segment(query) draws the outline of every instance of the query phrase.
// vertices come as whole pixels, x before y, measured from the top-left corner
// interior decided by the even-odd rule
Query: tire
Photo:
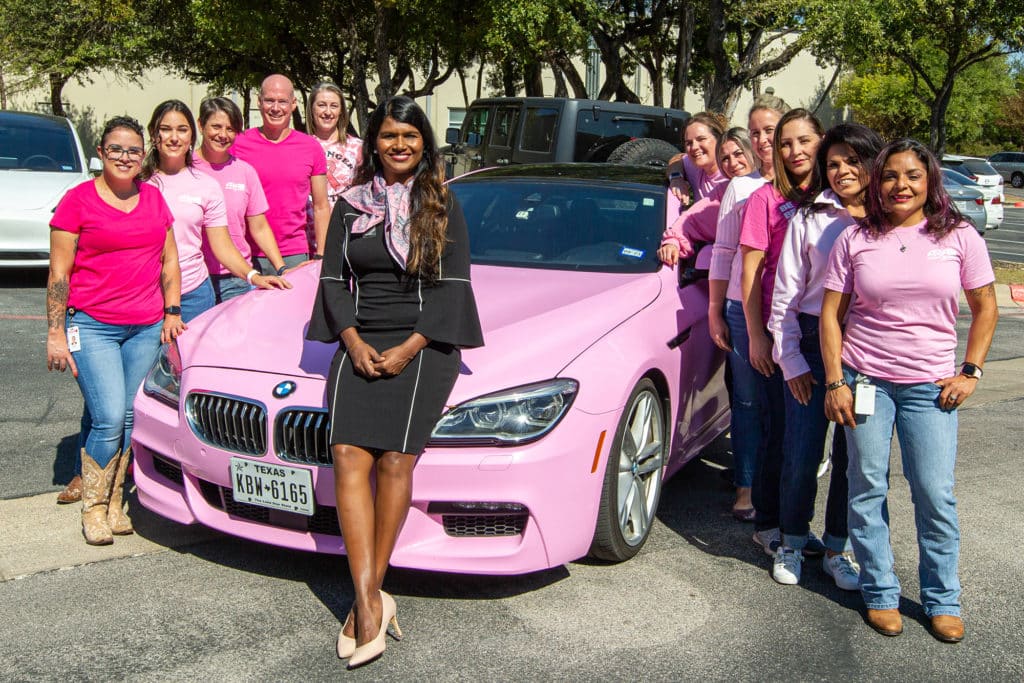
[[[590,555],[606,561],[621,562],[636,555],[648,538],[661,494],[667,448],[663,400],[653,383],[645,377],[633,389],[621,416],[607,461],[597,520]]]
[[[636,165],[664,169],[671,158],[679,154],[679,149],[667,141],[650,138],[639,138],[624,143],[614,150],[608,157],[608,163],[628,165]]]
[[[1019,188],[1024,187],[1024,173],[1018,172],[1014,172],[1011,177],[1011,185],[1015,188]]]

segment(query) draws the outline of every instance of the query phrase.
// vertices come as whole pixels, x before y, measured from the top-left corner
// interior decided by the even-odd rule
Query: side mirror
[[[459,142],[460,129],[452,127],[446,129],[445,140],[446,144],[454,145]]]
[[[101,160],[95,157],[90,157],[88,164],[88,168],[89,172],[97,174],[101,173],[103,169],[103,165]]]

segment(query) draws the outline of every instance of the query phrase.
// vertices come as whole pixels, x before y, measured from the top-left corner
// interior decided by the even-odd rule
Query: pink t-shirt
[[[662,244],[675,244],[679,249],[679,258],[684,258],[693,254],[693,242],[715,242],[718,222],[718,215],[722,197],[728,185],[723,183],[714,187],[709,194],[703,197],[671,221],[663,235]]]
[[[173,226],[181,271],[181,293],[186,294],[200,286],[209,276],[202,249],[204,228],[227,226],[227,220],[223,192],[215,179],[196,169],[187,167],[172,176],[157,172],[147,182],[161,191],[174,218]]]
[[[739,244],[765,253],[763,272],[761,280],[762,294],[762,320],[767,323],[770,313],[777,266],[788,222],[797,210],[796,204],[784,198],[771,183],[766,183],[752,194],[747,201],[743,217]]]
[[[50,223],[51,227],[78,235],[78,243],[69,279],[70,291],[68,304],[101,322],[114,325],[150,325],[163,318],[164,301],[161,287],[162,255],[168,229],[173,221],[173,217],[160,193],[146,184],[139,185],[138,205],[127,213],[109,205],[98,194],[94,180],[88,180],[70,189],[58,204]]]
[[[268,206],[259,178],[254,168],[243,160],[231,157],[224,164],[213,164],[197,156],[194,160],[195,167],[214,178],[223,190],[228,228],[232,241],[241,254],[247,261],[251,260],[251,248],[247,238],[247,217],[256,216],[266,213]],[[231,274],[216,258],[206,239],[201,246],[209,273],[216,275]]]
[[[848,228],[837,240],[831,254],[824,284],[828,290],[856,294],[849,310],[842,347],[842,359],[845,364],[868,376],[897,383],[923,383],[954,375],[957,338],[955,326],[961,288],[974,289],[994,282],[994,275],[986,244],[973,228],[965,223],[938,241],[924,232],[922,224],[894,229],[874,239],[856,226]]]
[[[237,136],[231,151],[234,155],[246,161],[256,169],[269,205],[266,215],[275,236],[282,256],[310,253],[310,246],[306,234],[306,206],[311,193],[311,178],[327,172],[326,158],[321,146],[313,137],[293,129],[281,142],[271,143],[254,127]],[[256,256],[266,256],[257,247]]]
[[[670,186],[682,187],[684,180],[690,187],[695,202],[710,195],[721,185],[718,196],[720,198],[730,180],[719,170],[714,175],[709,175],[695,165],[689,155],[683,154],[682,159],[682,171],[673,172],[670,167],[669,180]],[[670,188],[668,196],[667,216],[672,220],[682,212],[684,208]]]

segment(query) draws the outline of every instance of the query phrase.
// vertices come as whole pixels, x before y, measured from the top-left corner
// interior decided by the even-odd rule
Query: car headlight
[[[168,405],[177,409],[179,405],[182,364],[176,342],[173,341],[169,344],[162,345],[154,365],[146,377],[143,386],[144,393]]]
[[[431,443],[437,445],[485,444],[494,445],[510,445],[521,444],[538,439],[555,427],[569,409],[579,388],[578,382],[571,379],[555,379],[510,389],[476,398],[453,407],[441,417],[432,434]]]

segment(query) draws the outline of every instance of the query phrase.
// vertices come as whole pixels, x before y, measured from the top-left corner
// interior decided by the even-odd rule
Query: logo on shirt
[[[245,183],[233,182],[227,182],[224,186],[225,189],[235,191],[244,192],[246,191],[246,187]]]
[[[184,194],[178,196],[178,200],[181,202],[197,205],[202,205],[202,198],[199,196]]]
[[[959,254],[955,249],[947,247],[945,248],[938,248],[930,250],[927,254],[927,259],[931,261],[955,261],[959,260]]]

